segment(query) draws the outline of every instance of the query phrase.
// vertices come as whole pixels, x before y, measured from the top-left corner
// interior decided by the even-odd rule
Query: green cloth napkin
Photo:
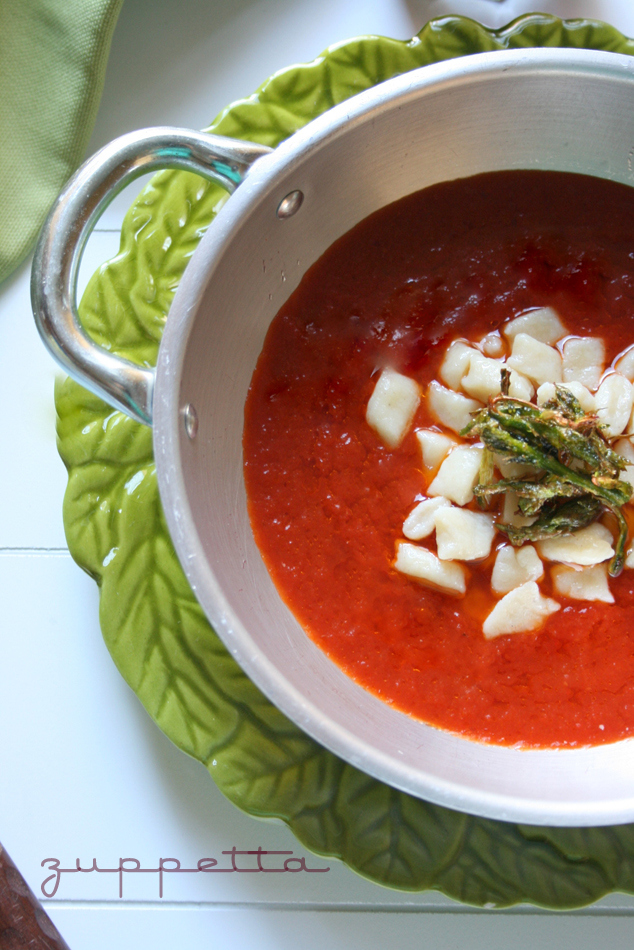
[[[31,250],[47,212],[66,180],[83,159],[99,104],[112,35],[123,0],[0,0],[0,281],[4,280]]]

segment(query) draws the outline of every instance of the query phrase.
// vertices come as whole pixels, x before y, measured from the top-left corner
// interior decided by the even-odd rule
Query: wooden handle
[[[68,946],[59,933],[7,853],[0,843],[0,947],[4,950],[69,950]]]

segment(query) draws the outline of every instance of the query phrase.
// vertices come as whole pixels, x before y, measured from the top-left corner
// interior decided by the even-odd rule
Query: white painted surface
[[[631,946],[634,900],[616,895],[583,912],[553,915],[528,908],[506,912],[471,912],[436,894],[403,895],[368,883],[338,863],[309,856],[282,824],[258,821],[241,813],[222,797],[203,768],[176,750],[155,727],[118,674],[100,638],[96,585],[72,563],[66,551],[60,515],[66,476],[55,447],[52,389],[56,368],[43,349],[31,320],[26,265],[0,289],[0,436],[5,464],[0,469],[0,715],[2,723],[0,786],[0,838],[36,893],[49,872],[40,863],[55,857],[67,868],[79,857],[83,866],[113,867],[126,856],[155,868],[159,858],[173,857],[190,867],[206,856],[230,863],[230,849],[290,851],[326,873],[281,875],[227,873],[165,876],[163,899],[159,899],[157,874],[126,875],[119,899],[117,874],[63,874],[55,898],[45,904],[73,950],[192,949],[227,946],[263,950],[400,947],[434,950],[548,947],[585,950],[603,943],[617,950]],[[432,15],[468,13],[496,27],[533,6],[520,0],[430,0],[322,0],[127,0],[115,35],[103,102],[89,151],[128,129],[160,123],[202,127],[229,101],[249,93],[274,70],[316,56],[326,45],[366,32],[407,38]],[[540,9],[570,16],[597,15],[634,35],[634,9],[629,0],[545,1]],[[109,208],[88,248],[83,278],[118,249],[117,227],[130,199],[129,192]]]

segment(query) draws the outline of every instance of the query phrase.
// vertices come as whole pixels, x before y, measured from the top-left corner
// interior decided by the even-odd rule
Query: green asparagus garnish
[[[584,489],[555,477],[548,475],[540,481],[509,479],[502,479],[487,485],[478,484],[475,489],[476,496],[487,503],[496,495],[512,492],[518,496],[518,506],[521,513],[528,517],[538,515],[547,504],[567,498],[575,498],[584,494]]]
[[[538,517],[532,526],[516,527],[499,523],[498,527],[515,546],[527,540],[537,540],[569,534],[595,521],[607,510],[615,516],[619,530],[614,556],[609,566],[610,575],[617,576],[623,567],[628,528],[621,509],[632,497],[632,486],[619,477],[628,462],[611,449],[596,415],[585,413],[572,393],[562,387],[556,387],[556,396],[541,408],[508,395],[510,373],[502,369],[502,394],[491,399],[488,406],[477,413],[472,421],[460,434],[479,437],[485,447],[479,482],[474,491],[480,505],[485,508],[495,496],[510,491],[517,495],[519,508],[523,515]],[[505,461],[526,463],[534,467],[536,474],[522,479],[493,480],[492,453]]]
[[[489,497],[489,492],[495,492],[496,484],[494,474],[494,455],[489,449],[485,447],[482,454],[482,458],[479,470],[478,483],[475,494],[478,505],[482,508],[487,508]]]
[[[548,509],[531,525],[520,527],[516,527],[509,525],[497,525],[513,544],[522,544],[525,540],[537,541],[571,533],[594,522],[603,513],[603,506],[599,500],[591,496],[586,496],[566,502]]]

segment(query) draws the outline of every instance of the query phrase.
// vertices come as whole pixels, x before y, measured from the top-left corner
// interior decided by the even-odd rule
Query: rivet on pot
[[[194,407],[191,403],[186,405],[182,411],[185,430],[188,436],[192,441],[196,437],[198,429],[198,417]]]
[[[281,219],[285,219],[294,215],[302,205],[304,197],[303,192],[299,190],[294,190],[285,196],[278,205],[277,212],[277,217]]]

